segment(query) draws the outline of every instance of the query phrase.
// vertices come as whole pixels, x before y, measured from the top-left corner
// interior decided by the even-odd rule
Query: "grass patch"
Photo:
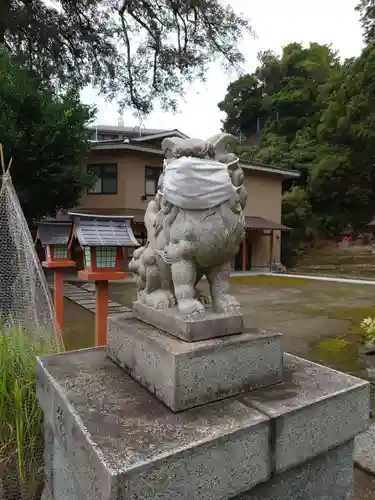
[[[36,396],[36,356],[53,353],[58,350],[57,346],[42,339],[37,340],[28,335],[24,330],[14,328],[7,330],[2,328],[0,332],[0,364],[1,368],[0,381],[0,487],[2,500],[36,500],[40,498],[43,486],[43,452],[44,448],[43,433],[43,415]]]

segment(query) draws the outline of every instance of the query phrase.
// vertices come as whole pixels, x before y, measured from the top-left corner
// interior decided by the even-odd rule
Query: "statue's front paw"
[[[193,299],[183,299],[178,302],[178,308],[179,312],[185,316],[189,320],[194,320],[203,318],[205,313],[205,309],[203,305],[200,301]]]
[[[240,314],[240,304],[234,296],[227,294],[223,294],[219,297],[214,299],[213,304],[213,310],[218,313],[231,314]]]
[[[147,305],[155,309],[166,309],[173,306],[175,302],[173,295],[171,292],[163,290],[158,290],[150,294],[145,296],[144,300]]]
[[[196,289],[195,294],[195,299],[202,303],[203,305],[207,305],[207,306],[211,305],[211,297],[205,294],[198,289]]]

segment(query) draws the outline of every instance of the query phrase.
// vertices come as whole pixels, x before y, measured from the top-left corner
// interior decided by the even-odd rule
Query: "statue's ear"
[[[179,137],[171,137],[163,139],[161,146],[163,151],[166,158],[168,158],[172,157],[172,153],[175,149],[176,147],[180,147],[184,140]]]
[[[226,133],[222,132],[213,136],[206,141],[213,145],[215,152],[217,156],[220,155],[225,154],[228,150],[228,146],[237,142],[239,140],[234,136],[233,135]]]

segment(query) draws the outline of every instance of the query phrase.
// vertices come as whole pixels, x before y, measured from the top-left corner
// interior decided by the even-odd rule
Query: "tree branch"
[[[131,53],[130,40],[128,35],[127,28],[125,22],[124,15],[126,11],[132,4],[132,0],[123,0],[123,5],[119,10],[120,20],[121,18],[122,29],[124,36],[127,49],[127,67],[129,82],[129,88],[131,100],[136,106],[136,100],[134,92],[134,87],[132,71],[131,64]]]

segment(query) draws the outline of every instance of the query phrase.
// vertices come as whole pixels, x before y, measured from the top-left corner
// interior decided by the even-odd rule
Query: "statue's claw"
[[[214,311],[218,313],[231,314],[238,314],[240,311],[240,304],[234,296],[227,294],[223,294],[219,297],[213,301],[213,307]]]
[[[199,301],[203,304],[206,305],[210,305],[211,303],[211,297],[205,294],[198,289],[196,289],[195,292],[195,299]]]
[[[160,289],[144,297],[144,303],[150,307],[157,309],[166,309],[173,306],[175,304],[175,300],[173,294],[166,290],[160,290]]]
[[[179,312],[183,315],[189,320],[195,320],[203,318],[205,313],[205,309],[203,305],[200,301],[193,299],[183,299],[179,301],[178,306]]]

